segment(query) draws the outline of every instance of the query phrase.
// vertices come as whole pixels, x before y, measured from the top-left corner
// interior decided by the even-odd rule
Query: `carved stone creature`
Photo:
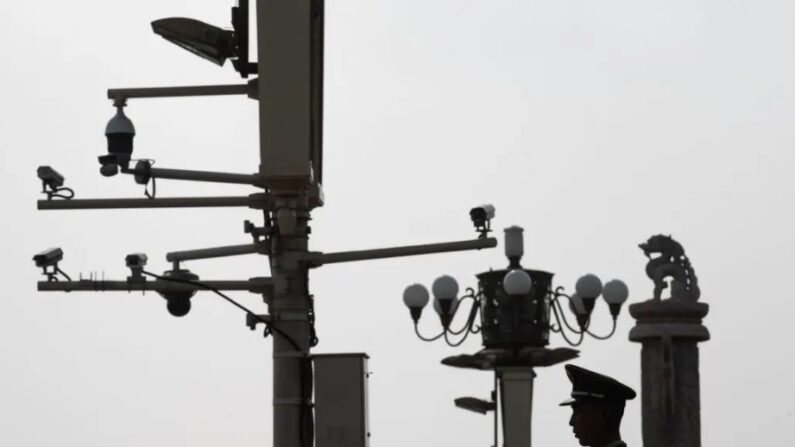
[[[644,243],[638,245],[650,260],[646,267],[646,273],[655,283],[653,300],[661,300],[662,290],[668,287],[665,278],[671,277],[671,299],[696,302],[700,295],[697,278],[688,258],[685,254],[683,247],[669,236],[660,234],[651,237]],[[659,257],[651,258],[654,253],[659,253]]]

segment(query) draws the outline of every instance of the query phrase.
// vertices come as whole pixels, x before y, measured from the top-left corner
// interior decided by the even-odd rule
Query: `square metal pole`
[[[270,260],[274,291],[267,305],[274,325],[298,344],[302,352],[296,352],[295,347],[282,335],[274,332],[273,351],[273,447],[312,447],[313,437],[311,409],[306,403],[311,397],[311,367],[308,356],[311,345],[310,299],[308,287],[308,266],[303,261],[308,250],[308,230],[309,210],[306,199],[307,188],[313,183],[320,183],[320,162],[322,118],[322,90],[323,0],[257,0],[258,86],[261,164],[260,171],[262,184],[270,189],[274,200],[273,215],[277,220],[279,232],[271,237]],[[291,219],[290,230],[278,220],[281,215]],[[280,317],[287,315],[306,317],[285,319]]]
[[[316,183],[321,181],[322,135],[323,23],[323,0],[259,0],[257,4],[257,20],[261,165],[260,170],[265,184],[279,189],[283,187],[294,188],[305,186],[313,170]]]

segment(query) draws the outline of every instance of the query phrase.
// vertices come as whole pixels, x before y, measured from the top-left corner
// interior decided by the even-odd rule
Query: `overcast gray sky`
[[[333,251],[463,239],[474,236],[467,210],[478,203],[495,203],[498,229],[514,224],[525,227],[525,266],[555,272],[556,284],[572,288],[577,277],[587,272],[627,281],[633,303],[651,297],[652,283],[644,276],[645,259],[636,245],[654,233],[669,233],[683,243],[698,273],[713,340],[701,345],[703,445],[795,444],[791,337],[786,336],[794,310],[791,279],[795,246],[793,204],[795,4],[782,0],[580,0],[327,0],[325,103],[325,206],[314,213],[311,249]],[[29,258],[41,249],[60,245],[66,253],[62,268],[73,275],[104,272],[107,278],[125,278],[124,255],[138,251],[149,253],[151,269],[166,270],[166,251],[246,242],[241,221],[259,218],[253,211],[232,209],[35,212],[40,188],[34,168],[47,163],[63,173],[79,197],[143,197],[143,189],[128,178],[101,178],[95,157],[104,151],[104,126],[114,110],[105,98],[106,88],[241,82],[231,67],[217,68],[152,34],[150,20],[181,15],[227,26],[231,1],[62,1],[0,2],[0,36],[5,44],[0,77],[0,187],[4,205],[0,259],[5,287],[0,315],[0,444],[11,446],[269,446],[271,437],[271,342],[244,327],[244,315],[215,296],[200,294],[189,317],[173,319],[157,294],[36,293],[38,274]],[[452,399],[465,395],[488,396],[490,375],[440,366],[441,357],[480,349],[476,337],[457,349],[417,341],[401,299],[404,286],[450,273],[464,286],[475,286],[474,273],[506,264],[500,250],[327,266],[311,273],[321,352],[367,352],[370,356],[372,446],[491,445],[491,418],[455,409]],[[132,101],[126,111],[137,127],[136,154],[172,168],[254,172],[258,163],[256,103],[239,97]],[[533,420],[536,445],[577,446],[567,424],[570,410],[556,406],[570,391],[562,366],[539,370]],[[624,312],[616,336],[607,342],[586,341],[578,364],[610,374],[639,390],[641,347],[626,340],[634,321]],[[266,260],[245,256],[187,264],[204,279],[240,279],[267,274]],[[246,188],[162,181],[157,187],[160,196],[243,194]],[[623,432],[630,445],[641,446],[640,401],[628,405]],[[236,294],[242,303],[265,311],[257,296]],[[600,303],[595,318],[607,328],[607,307]],[[434,331],[437,324],[427,313],[421,327]]]

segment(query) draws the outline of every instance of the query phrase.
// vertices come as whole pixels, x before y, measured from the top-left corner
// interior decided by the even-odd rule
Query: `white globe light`
[[[602,284],[600,279],[595,274],[586,274],[577,280],[575,287],[577,296],[588,298],[597,298],[602,292]]]
[[[587,313],[585,306],[582,299],[577,293],[571,295],[571,298],[569,302],[569,307],[572,312],[577,315],[586,315]]]
[[[438,299],[434,299],[432,305],[434,310],[438,315],[442,315],[441,305],[440,304]],[[457,310],[459,304],[459,300],[455,299],[451,304],[450,313],[451,316],[455,314]]]
[[[454,300],[457,296],[459,289],[458,284],[455,279],[447,275],[443,275],[435,280],[432,286],[432,291],[435,298],[439,300]]]
[[[627,300],[629,292],[626,284],[619,280],[612,280],[605,283],[602,293],[605,300],[608,304],[614,304],[618,305],[622,304]]]
[[[503,286],[505,290],[509,295],[520,296],[528,294],[532,288],[532,280],[528,273],[521,269],[515,269],[508,272],[503,279]]]
[[[422,284],[412,284],[405,289],[403,295],[403,300],[406,306],[410,308],[423,308],[429,303],[429,292]]]

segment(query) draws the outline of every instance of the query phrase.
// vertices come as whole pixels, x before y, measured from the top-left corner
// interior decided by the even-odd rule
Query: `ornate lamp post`
[[[443,338],[447,344],[454,347],[462,344],[469,334],[481,333],[484,348],[473,355],[466,354],[445,358],[442,363],[450,366],[494,371],[495,388],[490,401],[467,397],[456,399],[456,405],[465,409],[482,413],[495,410],[495,447],[497,446],[497,389],[499,387],[505,445],[509,447],[529,447],[531,443],[531,413],[533,368],[553,365],[577,357],[579,351],[569,348],[548,349],[550,332],[559,333],[570,346],[577,347],[588,336],[602,340],[610,337],[614,334],[622,305],[628,297],[628,287],[618,279],[603,284],[596,275],[588,274],[578,279],[575,286],[576,293],[568,295],[561,286],[553,288],[553,274],[545,271],[525,269],[519,264],[523,254],[523,228],[516,226],[505,229],[505,253],[509,262],[507,268],[487,271],[476,275],[478,282],[477,291],[467,287],[465,294],[459,297],[459,287],[454,278],[445,275],[436,279],[432,285],[433,307],[439,317],[442,328],[441,332],[432,336],[425,336],[420,332],[418,324],[424,308],[430,301],[429,291],[422,284],[412,284],[405,289],[403,299],[410,312],[417,336],[424,341],[434,341]],[[612,329],[605,335],[594,334],[591,330],[592,315],[600,295],[605,299],[612,319]],[[454,325],[455,317],[460,314],[466,315],[463,325]],[[467,313],[462,310],[463,301],[471,301]],[[574,318],[568,318],[564,307],[568,307]],[[561,304],[565,300],[568,306]]]

